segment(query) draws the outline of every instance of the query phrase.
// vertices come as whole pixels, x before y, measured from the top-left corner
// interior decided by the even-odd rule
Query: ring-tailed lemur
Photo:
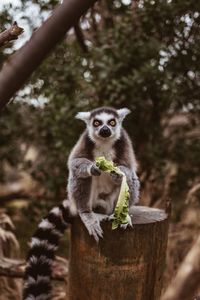
[[[87,112],[81,112],[77,114],[76,118],[83,120],[86,124],[86,129],[81,136],[70,154],[68,162],[69,173],[68,186],[68,200],[65,200],[60,206],[53,208],[47,216],[39,225],[38,228],[31,241],[31,247],[28,255],[23,297],[24,300],[47,300],[51,299],[51,292],[50,284],[51,268],[55,253],[57,249],[59,240],[70,222],[72,217],[78,214],[82,220],[88,231],[97,241],[102,236],[101,221],[113,213],[117,199],[121,182],[121,176],[115,173],[105,173],[100,171],[95,163],[95,158],[99,156],[105,156],[106,159],[111,160],[126,174],[127,182],[129,186],[130,196],[129,202],[130,206],[138,202],[139,190],[139,181],[136,172],[136,160],[130,139],[127,133],[122,127],[122,122],[126,115],[130,112],[126,107],[118,110],[108,107],[103,107]]]

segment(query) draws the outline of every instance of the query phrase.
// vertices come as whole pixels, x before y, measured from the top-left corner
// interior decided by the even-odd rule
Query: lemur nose
[[[99,133],[100,136],[105,137],[109,137],[111,135],[111,131],[108,126],[104,125],[100,130]]]

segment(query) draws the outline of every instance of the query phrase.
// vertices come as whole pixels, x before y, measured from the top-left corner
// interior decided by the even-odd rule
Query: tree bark
[[[193,299],[194,296],[197,289],[200,285],[200,235],[189,252],[186,256],[184,260],[178,270],[177,274],[173,280],[171,284],[167,289],[161,299],[162,300],[184,300]]]
[[[73,221],[71,233],[71,246],[69,268],[69,300],[141,300],[159,300],[161,295],[163,275],[165,264],[166,248],[167,244],[168,218],[167,214],[162,210],[138,206],[131,211],[132,217],[133,227],[125,230],[121,229],[111,230],[111,222],[107,221],[102,224],[104,235],[98,245],[88,233],[78,218]]]
[[[19,27],[17,23],[18,22],[14,22],[14,24],[8,29],[0,33],[0,47],[4,46],[9,42],[13,40],[19,39],[18,38],[18,36],[24,32],[23,28]]]
[[[29,41],[10,58],[4,66],[0,74],[0,110],[4,107],[19,88],[23,85],[33,72],[41,63],[46,56],[65,35],[68,30],[75,24],[77,23],[82,14],[84,14],[97,0],[64,0],[62,4],[55,9],[51,17],[36,31],[34,33]]]

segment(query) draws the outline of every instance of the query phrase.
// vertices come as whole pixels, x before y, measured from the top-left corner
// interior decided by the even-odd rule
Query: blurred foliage
[[[34,74],[24,90],[17,95],[15,100],[4,111],[0,119],[1,141],[0,154],[2,164],[0,168],[0,180],[5,178],[5,163],[14,166],[21,170],[26,169],[43,187],[47,198],[59,201],[65,197],[65,189],[67,178],[66,160],[68,154],[84,127],[73,119],[77,111],[86,110],[103,105],[118,107],[128,106],[134,112],[125,122],[125,126],[131,136],[140,166],[140,174],[142,182],[142,200],[144,204],[155,205],[161,199],[172,197],[178,212],[183,206],[183,201],[191,188],[200,181],[199,173],[200,169],[200,132],[199,128],[200,104],[200,71],[199,67],[200,55],[200,7],[197,0],[180,0],[136,1],[129,4],[119,0],[111,1],[102,0],[81,19],[84,41],[88,51],[83,51],[80,42],[73,32],[59,45]],[[41,11],[50,11],[58,1],[31,1],[40,6]],[[27,149],[32,147],[37,150],[37,158],[29,161],[25,158]],[[10,22],[9,11],[3,11],[4,22]],[[3,51],[0,55],[1,64],[5,59]],[[172,172],[169,165],[173,165],[176,171]],[[149,193],[150,201],[144,200]]]

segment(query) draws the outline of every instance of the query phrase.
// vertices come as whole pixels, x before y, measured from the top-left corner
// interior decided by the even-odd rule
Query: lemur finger
[[[100,221],[98,217],[96,217],[96,215],[98,215],[99,214],[95,214],[95,222],[93,225],[93,229],[98,236],[103,237],[103,233],[102,229],[100,225]]]
[[[99,238],[103,238],[103,231],[100,229],[102,228],[98,229],[96,227],[94,235],[97,236],[99,242]],[[97,240],[96,237],[95,240]]]
[[[94,231],[89,235],[93,236],[93,237],[98,244],[99,241],[99,237],[95,231]]]
[[[127,216],[128,222],[125,224],[121,224],[120,227],[121,228],[125,230],[127,227],[133,227],[131,218],[129,215]]]
[[[93,226],[93,225],[88,222],[85,222],[84,224],[89,234],[90,235],[95,236],[95,232]]]
[[[108,220],[111,221],[113,221],[115,217],[114,218],[114,214],[112,214],[108,216]]]
[[[97,242],[99,239],[99,237],[103,237],[103,232],[101,228],[99,218],[96,216],[99,214],[95,214],[92,212],[89,212],[85,213],[79,213],[80,217],[86,228],[90,236],[91,234],[95,239]]]
[[[113,171],[109,173],[111,174],[110,175],[112,179],[115,183],[120,184],[122,180],[122,175],[117,173]]]
[[[101,171],[94,163],[91,167],[90,171],[93,176],[100,176],[101,175]]]
[[[100,223],[96,225],[95,228],[96,231],[98,235],[99,236],[103,238],[103,231],[100,225]]]
[[[128,229],[126,228],[130,225],[128,223],[126,224],[120,224],[120,228],[124,229],[122,230]]]
[[[91,234],[90,227],[91,229],[92,217],[92,213],[79,213],[79,215],[82,221],[87,229],[89,233],[90,234]]]
[[[96,223],[92,225],[89,229],[89,231],[88,229],[90,235],[93,236],[97,243],[98,241],[99,243],[99,237],[103,238],[103,232],[99,224]]]
[[[105,214],[95,213],[94,214],[95,216],[98,221],[101,222],[109,219],[109,216]]]

